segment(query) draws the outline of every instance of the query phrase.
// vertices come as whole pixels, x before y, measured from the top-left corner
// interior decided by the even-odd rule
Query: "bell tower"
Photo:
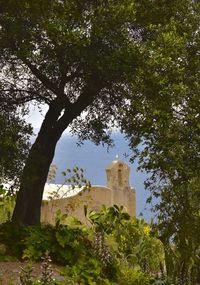
[[[119,191],[123,191],[129,188],[130,188],[129,182],[129,178],[130,170],[129,166],[122,161],[120,160],[115,160],[106,168],[107,180],[107,187],[114,190]]]

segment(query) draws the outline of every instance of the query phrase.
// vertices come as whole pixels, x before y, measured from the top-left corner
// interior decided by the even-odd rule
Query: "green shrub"
[[[132,268],[127,265],[123,264],[121,264],[120,269],[118,276],[118,284],[123,285],[148,285],[153,284],[153,280],[150,276],[143,272],[136,269]]]
[[[84,226],[73,219],[64,224],[61,223],[66,216],[59,212],[56,218],[56,225],[43,225],[32,227],[24,227],[10,223],[0,225],[0,239],[9,249],[11,254],[18,257],[36,261],[40,261],[42,256],[48,253],[54,263],[67,266],[65,272],[66,284],[93,284],[140,285],[159,284],[160,280],[155,280],[150,277],[150,274],[159,270],[159,263],[163,258],[163,248],[161,243],[150,232],[150,226],[142,220],[130,219],[129,215],[123,212],[123,208],[115,206],[108,208],[104,208],[98,213],[91,211],[90,217],[93,227]],[[169,282],[165,285],[172,285]]]
[[[29,233],[25,239],[24,242],[23,258],[26,258],[34,260],[38,260],[48,252],[54,262],[58,263],[62,265],[72,265],[79,259],[83,258],[84,255],[90,255],[91,247],[91,242],[87,236],[87,232],[82,231],[80,228],[70,228],[69,226],[65,225],[54,226],[50,225],[42,225],[44,226],[33,227],[29,229]]]
[[[150,273],[159,272],[161,263],[163,266],[164,258],[164,250],[163,245],[151,232],[151,227],[142,219],[131,218],[124,210],[122,206],[113,205],[115,206],[107,208],[103,206],[101,212],[90,211],[89,217],[96,230],[103,232],[106,240],[110,247],[110,250],[112,250],[113,254],[116,258],[125,260],[129,263],[135,266],[139,266],[141,270],[145,272]]]
[[[7,247],[8,251],[7,253],[14,256],[18,258],[22,258],[23,253],[25,245],[24,246],[24,241],[27,236],[28,236],[29,230],[29,229],[23,226],[18,225],[13,223],[3,223],[5,224],[0,224],[0,241]]]
[[[170,279],[166,278],[167,279],[158,279],[154,281],[153,285],[178,285],[176,284],[172,281]]]
[[[0,224],[2,223],[9,222],[11,219],[15,204],[16,196],[9,191],[5,189],[4,189],[3,185],[0,185]]]
[[[1,243],[5,244],[8,249],[10,255],[15,256],[20,259],[23,258],[38,261],[48,251],[54,262],[65,265],[68,264],[74,264],[76,260],[81,258],[85,255],[91,255],[91,242],[88,238],[88,233],[80,228],[70,228],[69,226],[60,224],[57,226],[48,225],[44,225],[32,227],[26,227],[11,223],[0,224],[0,239]]]
[[[79,261],[74,265],[71,267],[66,267],[64,273],[66,276],[66,281],[71,281],[78,282],[77,284],[99,285],[105,285],[114,284],[109,282],[108,278],[105,273],[101,263],[98,259],[94,258],[89,258],[91,259]]]

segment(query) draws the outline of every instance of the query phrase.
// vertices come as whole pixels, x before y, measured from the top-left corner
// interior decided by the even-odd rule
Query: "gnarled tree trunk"
[[[43,122],[40,132],[38,134],[37,138],[30,151],[26,164],[24,168],[20,189],[17,195],[16,205],[13,214],[12,221],[17,222],[24,225],[35,225],[40,223],[40,211],[42,199],[43,192],[49,169],[50,166],[53,159],[56,146],[57,142],[62,135],[63,129],[57,127],[57,122],[61,112],[64,106],[59,106],[55,100],[51,104]]]
[[[13,214],[12,221],[25,225],[36,225],[40,223],[40,210],[44,188],[50,166],[54,156],[56,145],[63,132],[75,118],[80,115],[83,110],[92,103],[95,97],[98,93],[100,89],[97,79],[93,76],[87,85],[83,89],[81,94],[78,98],[76,102],[72,103],[61,94],[54,100],[50,103],[49,108],[44,120],[37,138],[30,151],[23,173],[19,192],[18,192],[15,209]]]

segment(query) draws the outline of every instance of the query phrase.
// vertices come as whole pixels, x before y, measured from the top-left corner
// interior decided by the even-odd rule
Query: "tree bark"
[[[25,166],[23,172],[20,188],[17,197],[16,204],[13,215],[12,220],[14,222],[25,225],[36,225],[40,223],[40,213],[43,193],[50,166],[54,156],[56,145],[63,132],[76,117],[79,116],[84,109],[91,104],[101,88],[99,82],[98,78],[93,75],[86,85],[83,89],[81,94],[78,98],[76,102],[72,103],[61,92],[50,104],[49,109],[42,124],[41,128],[36,140],[31,149]]]
[[[31,149],[24,169],[21,182],[20,189],[17,195],[16,205],[13,214],[12,221],[20,224],[27,225],[36,225],[40,223],[40,211],[42,199],[44,188],[48,174],[49,168],[53,159],[56,146],[57,142],[62,135],[63,129],[57,128],[57,122],[62,110],[63,110],[63,105],[58,102],[55,99],[50,106],[48,111],[43,122],[41,129],[38,135],[36,140]]]

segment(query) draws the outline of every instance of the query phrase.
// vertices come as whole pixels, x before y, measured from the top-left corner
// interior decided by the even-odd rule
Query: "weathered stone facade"
[[[72,193],[68,192],[67,196],[51,200],[47,200],[48,195],[55,190],[56,185],[46,185],[45,188],[42,208],[41,209],[41,221],[45,223],[49,223],[54,224],[57,210],[60,209],[62,213],[68,213],[73,216],[77,218],[84,223],[88,223],[84,213],[84,205],[88,206],[88,211],[101,209],[102,205],[109,207],[115,204],[119,206],[123,205],[127,211],[131,216],[136,216],[136,201],[135,192],[134,188],[130,187],[129,182],[130,167],[120,160],[115,160],[106,168],[107,178],[107,186],[92,186],[90,190],[91,191],[78,189]],[[63,186],[63,193],[66,187],[66,193],[68,189],[68,186]]]

